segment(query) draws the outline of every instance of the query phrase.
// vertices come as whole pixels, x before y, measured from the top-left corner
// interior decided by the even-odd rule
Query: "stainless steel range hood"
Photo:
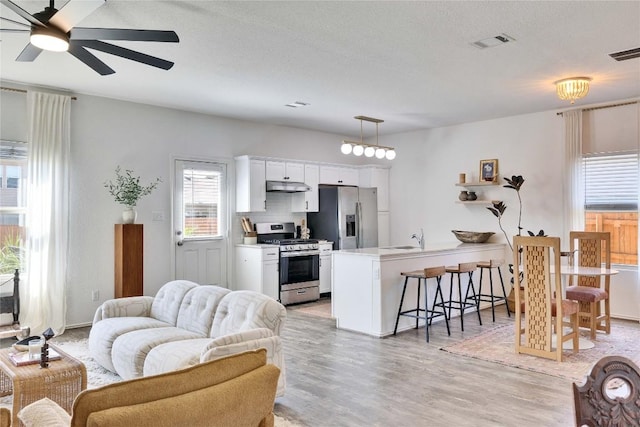
[[[310,191],[312,189],[307,184],[299,182],[273,181],[266,181],[266,192],[285,192],[289,193]]]

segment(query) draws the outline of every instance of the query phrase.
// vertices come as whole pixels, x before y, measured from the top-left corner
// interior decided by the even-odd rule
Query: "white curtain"
[[[582,158],[582,110],[571,110],[563,113],[565,128],[565,165],[564,169],[565,193],[564,214],[565,218],[564,222],[565,226],[564,235],[568,237],[569,231],[576,230],[584,230],[585,224],[585,211],[584,204],[585,200],[584,189],[584,176]]]
[[[26,272],[24,284],[21,288],[21,325],[31,327],[31,334],[40,334],[50,326],[58,335],[65,331],[66,297],[65,293],[68,246],[68,207],[70,140],[70,97],[29,91],[27,95],[27,102],[29,122],[29,148],[27,180],[27,214],[26,218],[27,234],[26,250],[27,256]]]

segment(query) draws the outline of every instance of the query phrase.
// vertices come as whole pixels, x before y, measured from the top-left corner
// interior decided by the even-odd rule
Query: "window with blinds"
[[[624,153],[618,154],[590,155],[583,158],[585,186],[585,209],[590,210],[638,211],[638,153]]]
[[[208,238],[220,236],[221,232],[219,225],[221,203],[220,205],[221,191],[220,185],[222,173],[220,171],[202,170],[191,168],[185,168],[183,172],[183,210],[184,214],[183,219],[184,238]]]
[[[26,191],[27,147],[26,143],[10,141],[0,141],[0,274],[13,274],[16,269],[21,269],[24,258],[24,241],[26,233],[25,225],[26,209]]]

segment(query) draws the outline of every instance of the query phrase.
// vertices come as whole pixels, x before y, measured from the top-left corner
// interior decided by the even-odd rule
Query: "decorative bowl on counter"
[[[460,241],[464,243],[483,243],[487,241],[491,236],[495,234],[494,232],[476,232],[470,231],[452,230],[452,232],[456,237]]]

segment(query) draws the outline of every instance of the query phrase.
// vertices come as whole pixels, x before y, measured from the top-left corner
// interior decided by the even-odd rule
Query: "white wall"
[[[162,284],[171,279],[172,248],[170,176],[172,158],[178,156],[222,159],[230,162],[234,156],[245,154],[330,162],[360,164],[377,162],[339,154],[340,141],[347,136],[234,120],[78,94],[78,100],[72,102],[72,140],[70,261],[68,288],[68,325],[89,323],[99,303],[113,296],[113,224],[120,221],[121,209],[103,187],[103,181],[112,178],[115,165],[132,169],[146,180],[161,176],[164,182],[153,194],[142,199],[138,207],[138,222],[145,224],[144,293],[153,296]],[[480,159],[498,159],[500,176],[523,175],[526,181],[521,190],[524,205],[522,225],[525,230],[543,230],[550,235],[562,235],[562,186],[563,120],[552,111],[381,137],[380,144],[396,147],[397,157],[391,164],[390,177],[391,245],[412,243],[409,237],[423,226],[428,242],[452,241],[451,229],[495,231],[494,240],[502,241],[496,218],[483,207],[455,204],[460,188],[455,186],[460,172],[477,177]],[[26,98],[24,94],[3,91],[0,100],[0,138],[26,141]],[[517,232],[517,197],[514,191],[497,186],[483,196],[504,200],[508,207],[504,221],[505,230],[511,235]],[[634,269],[625,285],[624,312],[640,319],[640,306],[629,301],[640,301],[640,293],[637,274]],[[284,212],[280,195],[270,199],[277,215]],[[165,212],[165,222],[152,222],[152,211]],[[100,302],[91,302],[91,292],[94,288],[100,291]],[[254,216],[259,220],[277,220],[271,213]],[[240,229],[233,229],[230,237],[234,240],[240,237]]]
[[[521,175],[526,179],[520,191],[523,202],[522,219],[523,234],[530,230],[536,233],[542,228],[549,236],[559,236],[566,242],[568,235],[563,225],[563,185],[562,168],[564,152],[564,120],[554,112],[544,112],[382,137],[379,144],[395,147],[398,154],[390,171],[391,245],[411,244],[410,236],[422,227],[428,242],[451,241],[451,230],[493,231],[492,241],[507,242],[506,238],[500,231],[497,220],[484,206],[456,204],[460,188],[455,185],[459,173],[467,173],[467,181],[478,181],[479,161],[483,159],[498,159],[500,182],[504,184],[503,176]],[[611,313],[616,317],[640,320],[640,283],[637,267],[621,270],[611,281]],[[480,190],[479,197],[503,200],[507,206],[502,225],[510,238],[517,233],[518,215],[518,200],[516,191],[499,186]],[[509,252],[505,252],[506,260],[513,255]]]
[[[503,200],[508,207],[502,222],[509,237],[517,233],[518,209],[517,195],[514,190],[503,188],[504,176],[521,175],[526,179],[521,190],[523,205],[522,228],[536,232],[543,228],[548,235],[560,235],[562,231],[562,192],[563,120],[552,111],[382,137],[380,144],[394,146],[398,154],[390,171],[391,237],[393,245],[409,243],[410,235],[423,227],[427,241],[436,242],[450,241],[453,237],[451,230],[493,231],[497,233],[491,240],[507,242],[499,229],[497,220],[484,206],[458,204],[458,195],[462,188],[456,186],[459,173],[467,173],[467,181],[478,181],[479,163],[481,159],[497,159],[501,186],[477,188],[479,198]]]
[[[342,155],[339,150],[341,141],[347,136],[235,120],[85,95],[77,95],[77,100],[72,102],[71,161],[70,265],[68,271],[68,304],[67,321],[70,326],[90,322],[97,307],[102,301],[114,297],[114,224],[121,221],[122,207],[114,202],[103,185],[104,181],[114,177],[114,169],[118,165],[125,169],[133,169],[145,182],[159,176],[164,182],[151,195],[142,199],[138,206],[138,223],[144,223],[144,294],[153,296],[161,285],[172,279],[172,247],[170,174],[174,157],[220,159],[229,163],[229,178],[233,184],[233,156],[247,154],[328,162],[362,164],[362,159]],[[0,139],[26,141],[26,94],[2,91],[0,99]],[[299,214],[288,214],[283,207],[287,196],[268,194],[269,214],[251,216],[253,220],[268,221],[298,218]],[[235,215],[231,223],[237,227],[230,232],[231,241],[237,241],[241,233]],[[164,211],[165,222],[152,221],[152,211]],[[91,302],[91,290],[99,290],[100,301]],[[367,158],[366,163],[376,163]]]

